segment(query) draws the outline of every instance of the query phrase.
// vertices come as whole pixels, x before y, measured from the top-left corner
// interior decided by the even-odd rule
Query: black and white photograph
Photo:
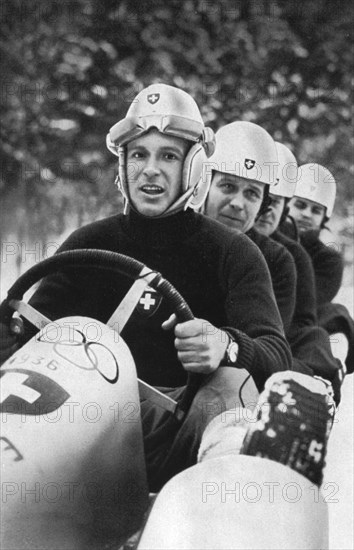
[[[0,546],[2,550],[353,550],[354,501],[354,146],[353,115],[354,3],[349,0],[0,0],[1,131],[0,212],[0,333],[1,477]]]

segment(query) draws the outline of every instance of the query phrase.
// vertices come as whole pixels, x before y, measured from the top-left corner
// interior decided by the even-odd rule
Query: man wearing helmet
[[[320,232],[331,217],[334,205],[336,192],[336,185],[333,175],[324,167],[318,164],[306,164],[299,167],[299,175],[293,197],[289,204],[289,215],[295,220],[300,236],[300,241],[311,257],[314,268],[316,280],[317,302],[318,306],[331,301],[335,296],[340,288],[343,272],[343,261],[340,254],[331,247],[324,245],[319,238]]]
[[[323,243],[320,238],[320,232],[326,225],[332,214],[334,206],[336,193],[336,182],[330,171],[321,165],[314,163],[309,163],[299,167],[299,174],[293,196],[289,204],[289,218],[294,220],[300,242],[311,258],[315,275],[318,322],[331,334],[336,333],[344,333],[349,343],[349,350],[345,361],[348,372],[352,372],[354,363],[354,323],[347,309],[342,304],[333,304],[332,301],[340,289],[343,272],[343,260],[339,252]],[[281,225],[282,230],[289,235],[295,237],[293,230],[294,226],[285,221]]]
[[[275,297],[283,320],[286,335],[291,334],[296,292],[296,273],[294,258],[283,245],[256,231],[254,227],[258,216],[266,212],[269,204],[269,193],[279,185],[278,167],[279,163],[277,149],[274,141],[264,129],[254,123],[238,121],[223,126],[216,134],[216,151],[206,163],[210,185],[204,208],[205,214],[219,221],[238,233],[246,233],[258,246],[266,259],[272,280]],[[241,448],[237,448],[228,434],[235,432],[234,442],[241,439],[245,428],[231,420],[222,424],[221,417],[216,417],[209,425],[202,439],[200,454],[201,460],[219,453],[237,453],[261,456],[277,460],[307,475],[301,465],[308,460],[311,464],[311,449],[309,445],[310,423],[316,424],[317,436],[323,451],[326,445],[327,420],[318,429],[326,415],[318,422],[319,418],[308,414],[316,402],[320,404],[322,392],[332,402],[332,389],[326,380],[313,380],[313,372],[306,361],[293,359],[292,368],[298,372],[278,373],[266,383],[274,386],[270,393],[265,392],[262,404],[257,405],[265,412],[258,426],[254,424],[249,427]],[[285,401],[291,400],[298,405],[296,420],[292,425],[293,433],[288,425],[289,417],[282,420],[279,403],[280,396],[286,396]],[[322,477],[323,463],[312,464],[316,476]],[[281,456],[286,449],[291,449],[289,457]],[[294,397],[299,389],[298,382],[301,389],[298,399]],[[305,460],[300,456],[303,451],[308,455]],[[277,212],[277,218],[281,215],[280,207]],[[299,443],[294,447],[295,438]]]
[[[310,262],[299,246],[294,252],[294,246],[280,235],[274,240],[269,238],[276,228],[282,218],[286,199],[291,198],[297,179],[297,165],[295,157],[283,146],[277,145],[264,129],[254,123],[237,121],[223,127],[216,133],[216,150],[208,162],[209,166],[210,189],[205,204],[205,213],[238,231],[245,232],[258,246],[266,259],[270,272],[277,304],[282,317],[286,335],[291,347],[294,359],[293,364],[294,369],[305,374],[318,374],[331,381],[335,380],[340,366],[331,354],[327,333],[321,329],[317,329],[314,278]],[[286,182],[283,176],[286,170]],[[261,231],[255,231],[260,227]]]
[[[205,169],[209,180],[210,189],[204,207],[204,211],[207,216],[215,219],[239,233],[244,233],[253,240],[262,252],[267,262],[271,275],[274,293],[286,333],[291,324],[295,306],[295,297],[296,275],[293,259],[287,250],[281,245],[261,235],[255,231],[254,226],[259,215],[267,209],[269,202],[269,188],[273,189],[277,181],[277,170],[278,160],[276,148],[273,139],[262,127],[250,122],[238,121],[226,125],[219,129],[216,135],[216,149],[213,155],[206,163]]]
[[[178,325],[161,298],[154,296],[158,305],[148,319],[145,312],[137,307],[122,334],[134,357],[139,378],[158,387],[175,399],[182,395],[188,372],[203,374],[202,384],[182,425],[175,426],[173,433],[161,437],[155,430],[168,422],[167,414],[146,401],[142,402],[142,416],[147,466],[151,488],[156,489],[173,475],[195,462],[202,432],[210,419],[222,410],[234,407],[239,401],[238,371],[250,372],[259,390],[273,372],[289,368],[291,361],[265,262],[257,247],[243,235],[239,235],[193,211],[188,206],[198,207],[203,201],[207,190],[206,183],[200,179],[203,164],[212,152],[214,145],[212,130],[205,128],[198,107],[192,98],[182,90],[162,84],[155,84],[143,90],[132,103],[125,118],[112,127],[107,138],[108,148],[119,157],[119,187],[125,199],[124,214],[113,216],[78,229],[64,242],[59,251],[82,248],[105,249],[131,256],[163,274],[186,299],[197,318]],[[30,303],[51,318],[62,317],[73,313],[90,316],[105,322],[126,293],[130,284],[118,274],[106,273],[97,278],[97,272],[87,269],[84,273],[56,274],[43,281]],[[90,297],[83,291],[90,288]],[[166,332],[162,335],[161,323]]]
[[[277,150],[279,163],[278,172],[278,181],[269,194],[271,201],[267,211],[258,218],[256,225],[256,230],[280,243],[287,248],[294,260],[297,276],[295,311],[290,328],[286,335],[291,348],[295,363],[303,363],[311,368],[312,372],[331,381],[335,391],[335,398],[338,403],[340,394],[340,374],[341,366],[339,361],[332,356],[328,333],[318,325],[316,306],[316,294],[314,273],[310,257],[300,244],[282,234],[277,227],[285,220],[288,210],[288,204],[294,195],[298,174],[298,167],[296,159],[292,152],[283,144],[275,142]]]

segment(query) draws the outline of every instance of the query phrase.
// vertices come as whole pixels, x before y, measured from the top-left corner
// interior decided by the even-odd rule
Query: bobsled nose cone
[[[138,388],[134,361],[123,339],[102,323],[88,318],[73,317],[60,320],[45,328],[7,361],[0,370],[2,393],[1,407],[2,427],[2,482],[6,492],[2,507],[2,547],[12,549],[25,548],[31,540],[31,547],[53,550],[60,548],[96,548],[113,540],[118,543],[139,527],[148,503],[148,495],[142,439]],[[95,325],[96,337],[91,339],[87,327]],[[71,336],[65,327],[71,323]]]

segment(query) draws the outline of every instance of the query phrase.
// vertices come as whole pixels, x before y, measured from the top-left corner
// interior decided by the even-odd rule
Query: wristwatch
[[[229,338],[229,342],[226,349],[224,358],[222,364],[226,365],[227,366],[235,366],[236,364],[238,355],[239,347],[238,343],[234,341],[230,333],[225,331],[227,334]]]

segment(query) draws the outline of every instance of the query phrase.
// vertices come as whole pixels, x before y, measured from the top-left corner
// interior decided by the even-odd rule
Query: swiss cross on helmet
[[[159,94],[154,93],[156,94],[149,94],[147,97],[148,102],[152,104],[156,103],[159,99],[160,98],[160,94],[158,93]]]
[[[127,183],[125,146],[132,141],[146,133],[153,128],[164,134],[173,136],[187,140],[191,142],[191,147],[185,158],[182,175],[182,196],[166,210],[163,216],[171,214],[190,205],[195,207],[203,202],[207,191],[206,187],[201,178],[203,164],[214,151],[215,144],[213,131],[205,126],[198,107],[193,98],[187,93],[180,89],[164,84],[153,84],[140,92],[133,101],[125,117],[111,128],[107,137],[107,147],[114,154],[119,157],[119,187],[127,203],[129,203],[129,197]]]
[[[277,183],[277,176],[278,158],[275,143],[273,139],[268,132],[258,125],[247,121],[237,121],[228,124],[220,128],[216,133],[216,146],[214,154],[204,163],[202,177],[207,190],[205,197],[207,196],[211,184],[213,172],[216,171],[229,174],[256,181],[273,186]]]
[[[244,164],[245,168],[248,170],[252,169],[255,165],[256,161],[252,159],[245,159]]]
[[[216,148],[214,153],[206,163],[213,170],[234,175],[272,185],[276,183],[278,159],[275,143],[273,139],[268,132],[258,125],[247,121],[237,121],[228,124],[220,128],[216,134]]]

